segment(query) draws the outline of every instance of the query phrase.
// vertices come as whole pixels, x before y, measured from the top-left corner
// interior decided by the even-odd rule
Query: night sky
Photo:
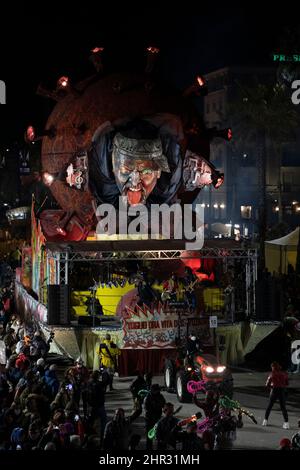
[[[42,130],[54,103],[35,94],[39,81],[53,89],[58,77],[66,74],[75,81],[95,73],[88,59],[90,48],[97,46],[105,46],[104,62],[106,70],[126,67],[143,69],[145,61],[144,48],[151,44],[160,46],[163,64],[162,74],[180,88],[191,82],[196,73],[204,73],[226,65],[257,65],[272,66],[271,53],[280,45],[280,39],[285,27],[300,24],[300,17],[292,6],[290,10],[277,10],[275,6],[272,11],[263,11],[251,3],[251,8],[244,8],[215,3],[210,7],[186,7],[190,2],[170,3],[170,7],[158,8],[159,3],[148,3],[148,12],[142,12],[137,8],[131,8],[131,14],[125,7],[121,10],[115,5],[108,10],[95,7],[96,2],[92,2],[90,7],[77,5],[69,8],[70,2],[65,2],[63,10],[50,1],[47,14],[47,2],[43,2],[43,12],[34,8],[31,3],[22,2],[25,6],[16,8],[16,12],[2,17],[6,27],[0,31],[0,79],[6,81],[7,93],[7,104],[0,106],[0,144],[2,148],[14,141],[22,140],[23,131],[30,122]]]

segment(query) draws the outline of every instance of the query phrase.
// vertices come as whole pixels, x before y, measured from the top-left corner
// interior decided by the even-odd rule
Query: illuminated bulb
[[[33,143],[34,140],[36,136],[35,130],[33,126],[31,125],[27,127],[26,132],[26,140],[32,143]]]
[[[293,201],[292,204],[292,205],[296,205],[297,203],[297,201]]]
[[[51,173],[46,172],[43,174],[43,178],[44,184],[49,186],[53,183],[54,179],[53,175],[49,174]]]
[[[65,76],[63,76],[59,78],[57,82],[57,88],[66,88],[68,86],[69,82],[69,78]]]
[[[159,53],[160,49],[159,51],[159,48],[158,48],[151,46],[147,48],[147,51],[152,53],[155,54]]]
[[[223,204],[220,204],[220,208],[223,209],[225,208],[225,204],[221,203]]]
[[[218,208],[218,204],[214,204],[213,208],[214,207],[216,210]]]
[[[279,211],[279,207],[277,205],[275,208],[276,213],[277,212]]]
[[[201,207],[205,207],[205,203],[203,203],[202,202]]]
[[[90,51],[95,54],[103,51],[105,49],[102,47],[96,47]]]
[[[200,87],[203,87],[205,85],[205,81],[204,81],[203,77],[199,76],[197,76],[197,82]]]

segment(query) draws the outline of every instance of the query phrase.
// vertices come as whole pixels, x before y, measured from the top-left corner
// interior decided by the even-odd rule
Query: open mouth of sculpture
[[[140,184],[136,185],[138,186],[125,188],[124,194],[127,198],[128,202],[129,205],[133,205],[142,204],[145,202],[146,198],[146,193],[144,187]]]

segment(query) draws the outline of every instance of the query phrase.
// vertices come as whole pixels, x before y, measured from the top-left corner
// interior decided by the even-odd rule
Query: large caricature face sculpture
[[[156,185],[157,181],[160,177],[162,171],[166,172],[170,172],[167,158],[163,155],[162,146],[160,138],[152,139],[135,139],[127,137],[118,132],[113,139],[112,163],[116,182],[122,196],[129,205],[145,204],[148,197]]]

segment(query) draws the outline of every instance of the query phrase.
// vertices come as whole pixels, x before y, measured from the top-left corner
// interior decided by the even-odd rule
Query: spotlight
[[[157,60],[160,50],[159,48],[152,46],[151,46],[147,48],[147,62],[146,66],[145,71],[146,74],[150,74],[153,72],[155,64]]]
[[[95,47],[95,48],[91,50],[91,54],[89,58],[90,60],[93,64],[98,74],[103,72],[102,54],[102,53],[104,49],[103,47]]]
[[[36,135],[34,127],[31,125],[29,126],[28,126],[25,132],[25,141],[28,141],[26,142],[31,143],[35,141]]]
[[[47,172],[44,172],[42,176],[44,184],[47,186],[52,186],[50,185],[54,182],[55,178],[53,175]]]
[[[74,95],[75,96],[77,96],[81,94],[78,90],[73,87],[69,78],[70,77],[65,76],[61,76],[57,81],[56,88],[56,92],[58,95],[59,96],[65,96],[65,94],[70,93]]]
[[[53,125],[48,129],[37,135],[35,128],[31,125],[29,125],[26,130],[24,134],[24,138],[25,142],[30,144],[30,143],[34,144],[37,141],[42,139],[42,137],[47,136],[52,139],[56,136],[56,129]]]
[[[205,86],[205,81],[203,77],[201,76],[197,76],[197,79],[196,79],[200,88]]]
[[[192,95],[200,96],[204,96],[207,95],[208,91],[207,89],[206,82],[203,76],[199,75],[198,75],[190,86],[184,90],[183,95],[184,97],[188,97]]]
[[[158,48],[151,46],[147,48],[147,51],[151,53],[152,54],[158,54],[160,52],[159,48]]]
[[[57,82],[57,89],[67,88],[69,84],[69,78],[65,76],[63,76],[59,78]]]

